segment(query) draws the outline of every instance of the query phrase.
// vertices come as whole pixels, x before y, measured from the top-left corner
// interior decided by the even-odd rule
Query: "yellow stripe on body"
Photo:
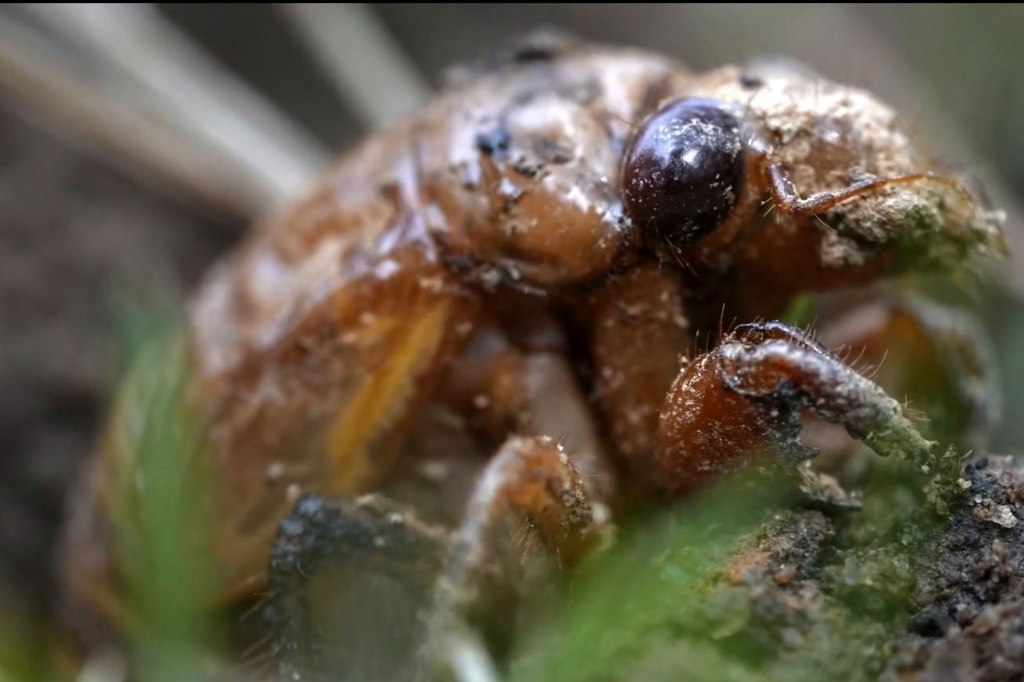
[[[390,347],[389,355],[381,367],[365,376],[348,396],[327,429],[327,443],[330,466],[330,490],[338,494],[360,492],[375,471],[370,446],[374,439],[403,415],[408,402],[414,396],[417,381],[436,361],[449,325],[451,306],[446,300],[434,303],[411,322],[392,318],[372,320],[358,332],[358,343],[382,343]]]

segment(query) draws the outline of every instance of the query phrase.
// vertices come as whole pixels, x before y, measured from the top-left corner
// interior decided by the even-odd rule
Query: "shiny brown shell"
[[[209,425],[208,457],[215,493],[210,527],[223,593],[237,594],[260,582],[277,525],[293,506],[297,491],[349,496],[376,489],[392,474],[418,413],[449,384],[452,364],[500,310],[541,310],[539,318],[564,320],[558,341],[593,367],[595,405],[609,416],[612,450],[626,460],[642,463],[656,430],[650,428],[680,361],[697,335],[717,326],[724,306],[741,319],[776,315],[798,291],[850,285],[997,240],[998,223],[947,185],[891,187],[813,217],[765,211],[769,162],[784,168],[804,196],[846,184],[862,174],[888,175],[920,171],[922,162],[889,109],[864,93],[793,74],[751,75],[730,66],[697,77],[675,62],[643,52],[558,41],[542,50],[520,51],[471,71],[422,111],[390,131],[376,135],[345,155],[306,196],[256,227],[239,248],[211,272],[191,302],[188,332],[189,394]],[[624,208],[620,178],[623,155],[647,117],[667,101],[688,96],[715,98],[739,110],[745,145],[742,191],[724,222],[683,252],[641,239]],[[134,461],[123,415],[113,417],[97,471],[94,510],[107,528],[117,527],[114,480],[124,480]],[[617,393],[618,376],[633,376],[633,393]],[[636,339],[635,329],[650,329],[650,346]],[[499,327],[521,314],[502,312]],[[96,574],[117,570],[98,564]]]

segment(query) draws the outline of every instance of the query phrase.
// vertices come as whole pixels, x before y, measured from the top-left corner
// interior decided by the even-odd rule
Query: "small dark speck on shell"
[[[741,87],[748,89],[755,89],[764,85],[763,79],[758,76],[748,73],[744,73],[740,75],[739,80]]]
[[[511,137],[508,131],[502,127],[496,127],[486,131],[478,132],[475,138],[475,144],[478,150],[485,154],[492,155],[500,155],[507,152],[511,143]]]

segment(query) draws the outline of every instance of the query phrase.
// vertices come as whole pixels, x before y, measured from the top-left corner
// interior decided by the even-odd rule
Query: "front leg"
[[[614,488],[613,478],[584,400],[564,355],[552,352],[523,352],[498,339],[471,347],[467,365],[458,375],[482,380],[462,387],[457,392],[473,397],[471,402],[483,407],[484,424],[513,424],[521,435],[507,438],[486,466],[471,493],[424,618],[428,638],[422,649],[422,679],[497,680],[488,647],[473,624],[486,619],[490,598],[483,586],[499,557],[511,547],[518,556],[515,563],[524,563],[522,553],[535,537],[545,546],[555,568],[570,568],[593,549],[607,543],[611,530],[607,500]],[[503,613],[504,621],[514,620]]]
[[[781,323],[742,325],[714,349],[688,363],[671,386],[661,414],[655,474],[662,488],[675,492],[687,492],[723,474],[734,470],[754,456],[769,450],[786,452],[798,459],[812,456],[815,452],[799,443],[800,413],[806,410],[825,420],[844,425],[849,433],[882,455],[898,453],[922,465],[928,465],[931,446],[905,417],[901,405],[880,387],[857,372],[800,331]]]
[[[658,483],[655,474],[659,418],[669,388],[679,372],[683,355],[693,344],[688,321],[684,314],[684,293],[677,272],[656,262],[646,262],[628,270],[595,291],[581,308],[586,316],[583,323],[590,328],[593,372],[593,399],[600,413],[608,442],[621,464],[629,473],[622,486],[626,495],[643,495]]]
[[[461,681],[497,679],[486,646],[470,624],[474,611],[487,604],[480,584],[517,523],[525,523],[528,532],[535,532],[550,551],[560,567],[568,567],[605,542],[610,529],[603,506],[593,501],[571,457],[553,439],[542,437],[512,437],[502,447],[484,470],[468,502],[463,522],[456,531],[449,554],[435,587],[432,603],[425,616],[424,679],[432,679],[435,673]]]

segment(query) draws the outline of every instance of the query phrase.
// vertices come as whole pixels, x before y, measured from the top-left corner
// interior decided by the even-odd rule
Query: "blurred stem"
[[[105,78],[116,86],[120,97],[221,156],[248,187],[257,208],[275,205],[296,194],[327,161],[323,148],[243,81],[225,69],[159,13],[154,6],[147,4],[83,4],[29,4],[25,6],[73,45],[85,51],[96,62]]]
[[[366,125],[376,128],[385,127],[423,106],[430,96],[430,88],[421,77],[417,68],[407,57],[370,8],[361,3],[327,4],[296,3],[281,6],[314,57],[336,86],[339,93],[352,107]]]

